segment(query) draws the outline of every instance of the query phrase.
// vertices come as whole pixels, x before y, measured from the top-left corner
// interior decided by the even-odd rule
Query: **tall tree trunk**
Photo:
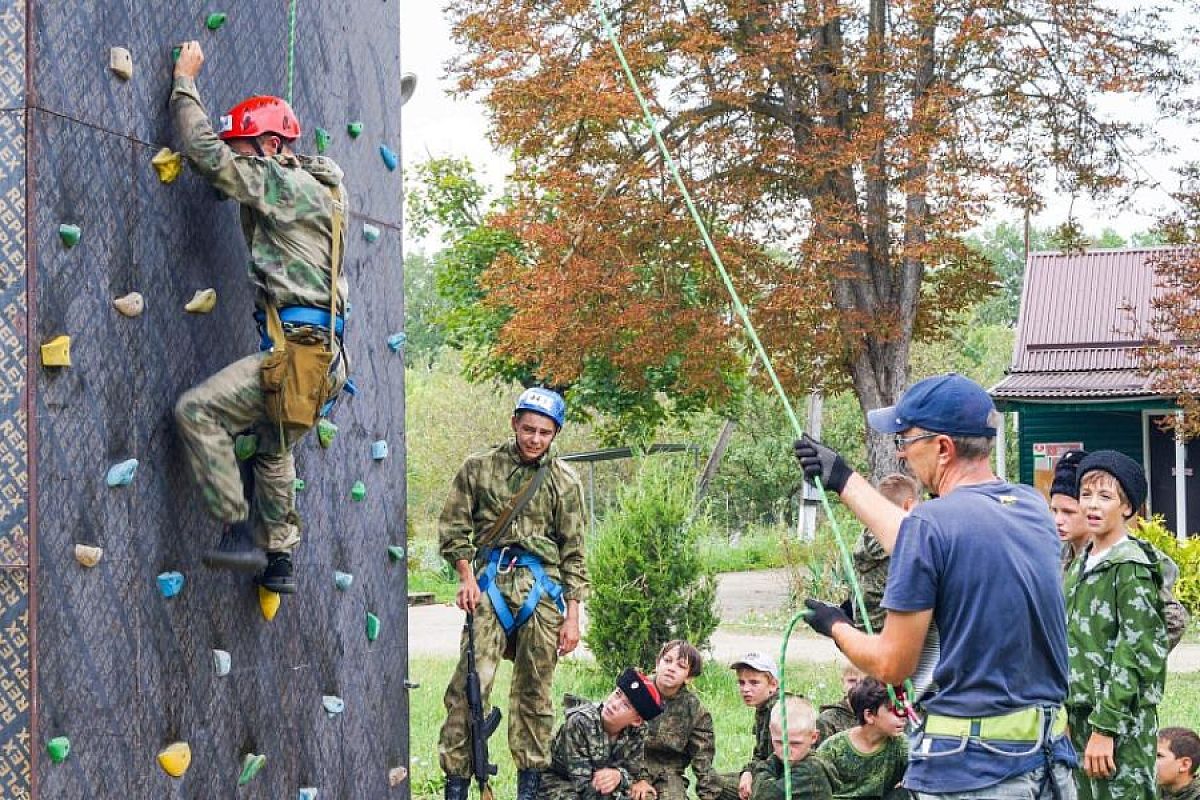
[[[893,405],[906,387],[908,379],[908,363],[910,335],[902,336],[894,340],[875,343],[864,348],[850,365],[855,391],[864,419],[869,476],[874,483],[885,475],[899,470],[899,464],[891,436],[875,432],[865,425],[866,412],[878,408]]]

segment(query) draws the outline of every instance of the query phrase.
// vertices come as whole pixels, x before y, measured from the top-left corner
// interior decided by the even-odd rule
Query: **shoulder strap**
[[[337,306],[338,300],[338,282],[342,252],[344,209],[343,195],[340,187],[330,186],[329,190],[332,197],[331,263],[331,290],[330,323],[329,328],[332,338],[336,329]]]
[[[548,458],[513,497],[500,515],[480,538],[479,544],[487,545],[499,538],[508,527],[516,516],[525,508],[544,480],[549,464]]]

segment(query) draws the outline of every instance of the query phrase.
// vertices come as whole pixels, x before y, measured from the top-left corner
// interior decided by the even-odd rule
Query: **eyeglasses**
[[[941,434],[935,432],[922,434],[910,437],[903,437],[898,434],[893,437],[894,446],[897,452],[902,452],[910,445],[915,442],[936,437]]]

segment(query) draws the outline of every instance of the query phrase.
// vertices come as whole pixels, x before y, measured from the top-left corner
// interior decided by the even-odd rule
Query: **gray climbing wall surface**
[[[407,765],[405,562],[388,560],[387,546],[405,544],[403,367],[386,340],[403,327],[399,172],[386,169],[378,147],[399,151],[399,3],[395,0],[296,0],[294,105],[307,131],[300,149],[312,153],[318,125],[332,134],[328,154],[344,167],[352,203],[345,265],[352,291],[348,352],[360,392],[332,412],[340,433],[327,451],[311,436],[297,448],[305,539],[296,556],[300,588],[268,623],[249,578],[204,571],[198,558],[218,530],[203,512],[181,456],[170,409],[180,392],[257,346],[236,211],[187,170],[173,185],[160,183],[149,161],[162,145],[176,145],[166,112],[172,45],[195,37],[208,56],[199,86],[211,113],[218,114],[249,93],[286,94],[289,0],[30,0],[0,0],[0,799],[297,797],[300,787],[316,787],[321,799],[407,797],[407,782],[389,786],[389,770]],[[193,762],[183,778],[170,778],[155,762],[158,751],[177,740],[189,743]],[[70,368],[43,367],[39,347],[60,334],[71,336]],[[104,480],[109,466],[132,457],[140,463],[131,485],[111,489]],[[145,295],[146,313],[131,319],[116,313],[110,301],[132,290]],[[182,310],[195,291],[210,287],[219,295],[213,313],[195,316]],[[249,784],[236,786],[245,753],[266,754],[266,766]],[[109,70],[109,48],[130,50],[134,74],[125,81]],[[186,578],[180,595],[161,595],[155,576],[177,570]],[[104,548],[98,565],[86,569],[73,556],[77,543]],[[53,764],[45,743],[62,735],[71,740],[68,758]],[[80,227],[79,244],[66,248],[58,235],[62,223]],[[215,675],[212,650],[230,653],[230,674]],[[321,704],[327,694],[344,699],[345,711],[331,717]],[[225,25],[210,32],[204,19],[217,10],[228,15]],[[367,641],[367,612],[383,623],[377,640]],[[373,441],[389,441],[388,459],[371,459]],[[335,588],[334,570],[354,574],[348,590]],[[373,243],[362,236],[364,222],[383,232]],[[356,480],[368,490],[361,503],[350,498]],[[351,140],[345,126],[361,120],[363,135]]]

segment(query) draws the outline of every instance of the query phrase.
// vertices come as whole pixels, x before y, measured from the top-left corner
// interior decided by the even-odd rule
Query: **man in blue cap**
[[[837,606],[808,598],[806,620],[818,632],[831,637],[851,661],[883,682],[899,685],[914,672],[930,622],[936,622],[941,638],[941,656],[934,673],[935,688],[922,700],[926,720],[911,742],[911,762],[903,784],[923,798],[1050,798],[1074,800],[1076,792],[1070,772],[1077,759],[1065,732],[1064,702],[1068,684],[1065,606],[1059,578],[1058,537],[1043,497],[1031,487],[1011,484],[995,476],[989,462],[1000,417],[985,389],[963,376],[948,374],[922,380],[906,390],[897,405],[869,412],[867,421],[873,430],[892,435],[900,462],[936,497],[905,516],[832,450],[807,436],[796,442],[794,451],[808,479],[837,494],[893,556],[882,606],[888,610],[882,632],[872,637],[858,630]]]

